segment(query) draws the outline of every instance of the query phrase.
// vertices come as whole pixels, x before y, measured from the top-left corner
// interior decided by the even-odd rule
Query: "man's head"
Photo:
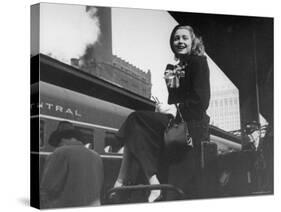
[[[260,125],[259,123],[255,121],[250,121],[252,122],[247,122],[244,126],[244,133],[248,135],[253,133],[253,132],[258,130],[260,129]]]
[[[64,145],[76,144],[81,143],[83,144],[83,136],[81,132],[79,130],[75,129],[72,123],[63,121],[59,123],[57,130],[56,130],[50,135],[49,140],[49,144],[55,147],[58,147]]]

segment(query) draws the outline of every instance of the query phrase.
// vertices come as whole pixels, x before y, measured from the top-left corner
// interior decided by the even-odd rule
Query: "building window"
[[[128,80],[127,80],[123,78],[119,79],[121,80],[122,85],[127,85],[128,84]]]
[[[226,107],[228,105],[228,101],[227,100],[229,99],[224,99],[224,103]]]
[[[215,101],[215,105],[217,108],[218,104],[217,100],[215,100]]]

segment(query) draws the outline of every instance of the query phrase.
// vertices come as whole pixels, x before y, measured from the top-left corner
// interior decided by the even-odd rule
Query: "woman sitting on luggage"
[[[177,104],[183,118],[187,123],[189,132],[193,141],[193,147],[196,152],[200,153],[200,142],[209,139],[208,130],[209,117],[207,116],[206,111],[209,105],[210,93],[209,70],[206,57],[204,54],[204,47],[201,39],[197,38],[194,33],[192,27],[183,25],[178,25],[173,30],[170,37],[170,45],[177,61],[177,65],[167,65],[167,69],[164,73],[169,94],[168,99],[168,105]],[[159,179],[159,163],[164,152],[166,152],[163,136],[170,119],[178,118],[179,112],[173,115],[164,113],[165,108],[162,103],[156,106],[156,112],[150,111],[137,111],[130,114],[119,130],[116,136],[124,145],[124,153],[122,162],[118,177],[115,183],[114,187],[119,187],[125,185],[131,175],[130,171],[135,166],[134,162],[138,163],[143,171],[149,184],[153,185],[160,184]],[[161,190],[152,190],[148,198],[149,202],[157,201],[161,196]],[[175,72],[179,73],[176,78],[170,78]],[[198,164],[200,159],[200,155],[198,155]],[[181,150],[185,150],[185,147],[181,147]]]

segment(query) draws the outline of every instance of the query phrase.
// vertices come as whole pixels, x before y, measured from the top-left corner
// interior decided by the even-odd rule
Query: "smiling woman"
[[[179,55],[190,54],[191,50],[192,43],[191,34],[189,30],[182,28],[180,28],[180,29],[176,31],[173,42],[173,48],[177,55]]]
[[[210,92],[209,69],[202,42],[198,42],[199,40],[194,34],[192,28],[188,26],[178,25],[173,30],[170,37],[170,43],[172,51],[179,62],[175,65],[168,64],[165,73],[165,78],[169,75],[174,75],[177,79],[177,86],[166,81],[169,95],[168,98],[168,104],[175,104],[179,105],[177,114],[165,113],[160,110],[155,112],[149,111],[138,111],[131,113],[121,127],[116,135],[117,139],[124,145],[124,155],[118,177],[114,186],[120,187],[129,183],[136,183],[132,176],[131,169],[136,166],[141,168],[149,184],[156,185],[161,183],[160,167],[164,166],[168,167],[173,163],[182,161],[187,155],[192,154],[192,169],[187,163],[184,169],[189,170],[192,176],[197,177],[200,165],[201,143],[209,140],[208,128],[209,118],[206,112],[209,104],[210,96]],[[192,138],[194,147],[190,150],[188,144],[174,145],[165,145],[163,138],[164,133],[168,124],[171,120],[178,122],[182,120],[186,121],[190,135]],[[184,185],[188,183],[185,175],[181,175],[173,182],[168,182],[186,191]],[[152,190],[148,198],[149,202],[157,201],[163,198],[160,190]]]
[[[174,29],[172,33],[173,36],[170,37],[170,45],[174,53],[176,58],[179,59],[180,55],[187,55],[191,54],[203,56],[205,52],[204,46],[201,38],[198,38],[195,34],[193,28],[190,26],[184,25],[179,25],[174,28]]]

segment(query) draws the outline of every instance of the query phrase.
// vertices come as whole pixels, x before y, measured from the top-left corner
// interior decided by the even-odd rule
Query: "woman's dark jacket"
[[[169,95],[168,98],[168,104],[180,103],[180,110],[183,116],[186,121],[193,120],[201,120],[207,116],[206,111],[209,105],[210,95],[210,90],[209,69],[206,56],[189,55],[186,59],[187,66],[185,69],[185,77],[180,78],[180,88],[168,88]]]

